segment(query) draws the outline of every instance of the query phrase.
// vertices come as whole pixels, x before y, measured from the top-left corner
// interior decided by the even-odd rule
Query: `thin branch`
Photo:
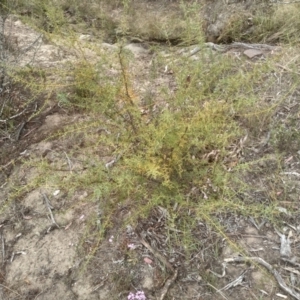
[[[173,273],[173,274],[166,282],[160,293],[160,297],[157,299],[162,300],[165,298],[165,297],[170,287],[175,281],[177,278],[178,274],[178,270],[173,268],[173,266],[158,252],[154,249],[153,250],[152,246],[148,243],[140,236],[140,242],[157,258],[169,271]]]
[[[172,277],[167,280],[165,284],[160,293],[160,295],[159,300],[163,300],[165,297],[170,287],[175,281],[177,278],[178,274],[178,270],[176,269]]]
[[[300,264],[296,262],[292,261],[292,260],[287,258],[281,257],[281,260],[285,262],[289,263],[297,267],[300,267]]]
[[[2,249],[2,262],[3,266],[5,262],[5,241],[2,233],[1,235]]]
[[[6,289],[20,297],[22,297],[20,294],[6,286],[2,284],[0,284],[0,286],[1,286]]]
[[[300,173],[296,172],[282,172],[279,174],[284,175],[293,175],[299,177],[300,177]]]
[[[248,269],[246,270],[237,278],[225,286],[221,289],[220,290],[220,291],[225,290],[227,290],[233,287],[235,287],[242,284],[243,281],[246,273],[248,270]]]
[[[293,297],[298,300],[300,300],[300,294],[295,291],[286,285],[286,284],[277,270],[274,269],[271,265],[261,258],[259,257],[239,257],[235,258],[230,258],[223,260],[228,263],[233,263],[246,262],[253,261],[263,266],[274,276],[278,283],[281,288],[286,292]]]
[[[176,272],[175,271],[173,267],[160,253],[153,249],[151,245],[145,241],[142,237],[140,237],[140,241],[155,257],[160,260],[161,263],[166,266],[168,270],[172,273]]]
[[[229,300],[222,292],[222,291],[218,289],[208,282],[206,284],[212,288],[224,298],[224,299]]]
[[[72,174],[72,170],[73,168],[72,163],[68,156],[66,152],[64,152],[65,155],[67,159],[70,171]]]
[[[300,75],[300,73],[292,70],[286,67],[279,64],[277,64],[275,65],[283,69],[284,70],[289,72],[292,73],[299,75]]]
[[[276,0],[274,1],[269,2],[272,4],[289,4],[296,3],[300,3],[300,1],[296,0],[297,1],[291,1],[287,2],[277,1]]]
[[[23,130],[26,123],[27,122],[22,122],[16,132],[15,139],[15,141],[18,141],[20,137],[22,130]]]
[[[61,227],[56,223],[56,222],[53,215],[52,211],[53,207],[52,207],[48,198],[46,194],[45,193],[41,193],[44,198],[45,203],[48,209],[51,219],[52,223],[56,225],[58,229],[59,228]]]

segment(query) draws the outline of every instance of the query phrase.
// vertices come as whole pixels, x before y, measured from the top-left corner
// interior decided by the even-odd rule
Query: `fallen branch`
[[[173,266],[159,253],[154,249],[153,250],[152,246],[148,243],[140,236],[140,241],[156,258],[164,265],[165,265],[168,270],[173,274],[166,282],[160,293],[160,295],[158,298],[159,300],[163,300],[165,297],[170,287],[175,281],[177,278],[178,274],[178,270],[173,268]]]
[[[177,278],[178,274],[178,270],[176,269],[172,277],[167,280],[164,286],[161,291],[160,297],[158,298],[159,300],[163,300],[165,297],[171,285],[174,283]]]
[[[235,42],[231,44],[222,44],[224,45],[217,44],[210,42],[206,42],[208,43],[203,43],[205,44],[201,46],[197,46],[188,54],[188,58],[194,55],[203,49],[204,47],[209,48],[215,51],[220,52],[224,52],[228,51],[232,49],[241,49],[246,50],[250,49],[259,50],[265,50],[270,51],[280,49],[280,47],[273,46],[265,44],[253,44],[247,43]]]
[[[259,257],[239,257],[235,258],[229,258],[224,260],[225,262],[230,263],[234,263],[247,262],[252,261],[258,263],[263,266],[274,276],[278,283],[281,288],[286,292],[293,297],[298,300],[300,300],[300,294],[295,291],[286,285],[286,284],[277,270],[274,269],[271,265],[261,258]]]
[[[162,264],[166,266],[168,270],[172,273],[176,272],[175,271],[173,267],[160,253],[153,249],[151,245],[145,241],[141,236],[140,238],[140,242],[156,257]]]

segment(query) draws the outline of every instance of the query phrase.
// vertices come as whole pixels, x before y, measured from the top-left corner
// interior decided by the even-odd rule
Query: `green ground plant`
[[[112,82],[101,80],[99,85],[99,66],[83,62],[73,67],[74,81],[68,101],[73,106],[88,113],[91,117],[87,123],[77,124],[58,135],[76,139],[76,135],[83,133],[87,141],[85,146],[91,157],[87,156],[87,161],[92,158],[93,149],[101,147],[104,156],[109,156],[110,160],[105,164],[101,159],[80,175],[71,174],[64,180],[70,194],[83,187],[90,191],[91,200],[99,203],[105,217],[102,223],[109,227],[100,229],[98,239],[114,223],[113,218],[118,208],[123,205],[131,207],[132,211],[130,218],[124,220],[124,224],[135,223],[142,218],[146,218],[153,208],[160,206],[170,210],[176,207],[175,218],[178,226],[184,228],[188,238],[187,228],[193,228],[195,217],[212,223],[221,233],[223,228],[212,220],[210,215],[220,212],[229,211],[245,215],[250,214],[273,217],[274,211],[256,203],[247,207],[234,195],[238,192],[232,189],[232,183],[239,172],[229,173],[224,163],[229,157],[230,146],[238,141],[245,133],[240,121],[249,114],[262,118],[266,113],[263,107],[258,108],[252,105],[257,101],[253,87],[273,68],[269,63],[262,63],[251,69],[247,67],[241,70],[234,59],[212,58],[204,66],[201,60],[197,63],[183,59],[181,63],[176,62],[174,66],[178,88],[175,95],[165,95],[165,100],[153,113],[150,108],[146,115],[142,113],[129,72],[130,58],[120,45],[117,57],[120,68],[119,77]],[[52,177],[53,185],[59,185],[60,177]],[[101,135],[95,135],[93,129],[101,127]],[[188,86],[186,80],[188,74],[192,74]],[[186,248],[192,247],[193,241],[187,238],[191,245]],[[273,109],[269,109],[266,114],[271,114]],[[176,68],[180,68],[182,72],[177,72]],[[247,128],[251,128],[247,122]]]

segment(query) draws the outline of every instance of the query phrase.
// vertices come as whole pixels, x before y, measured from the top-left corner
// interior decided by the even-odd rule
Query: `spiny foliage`
[[[91,156],[87,158],[86,169],[81,174],[71,173],[63,178],[55,172],[47,161],[42,161],[39,165],[44,175],[33,183],[34,187],[46,185],[61,186],[63,181],[63,185],[70,193],[83,188],[91,192],[93,200],[98,202],[104,212],[102,234],[109,224],[111,217],[121,204],[128,203],[133,207],[132,216],[136,219],[147,214],[153,207],[160,205],[170,210],[177,205],[186,228],[195,221],[186,214],[188,210],[193,216],[197,215],[206,216],[208,222],[212,211],[229,209],[236,212],[245,211],[243,205],[239,205],[234,194],[229,190],[230,180],[232,175],[228,173],[224,162],[229,154],[228,147],[242,136],[241,115],[247,113],[252,114],[253,118],[244,116],[243,120],[257,127],[256,121],[263,115],[256,106],[257,101],[255,87],[271,69],[268,63],[242,68],[239,63],[229,58],[215,56],[205,52],[199,61],[178,60],[172,65],[177,88],[174,94],[165,94],[162,103],[152,103],[151,98],[146,107],[142,105],[130,74],[129,59],[120,45],[118,60],[120,73],[113,78],[107,78],[105,72],[105,61],[99,60],[96,64],[84,58],[79,62],[66,65],[67,71],[65,75],[71,77],[73,81],[65,84],[66,90],[57,92],[59,105],[64,108],[78,110],[88,116],[86,121],[68,128],[60,133],[59,137],[75,136],[79,133],[83,133],[87,141],[87,154],[90,148],[106,153],[111,159],[106,165],[100,160]],[[56,20],[56,8],[45,1],[33,3],[35,13],[41,12],[45,31],[55,33],[63,29],[66,24],[63,11],[58,12]],[[185,30],[186,35],[183,40],[194,42],[196,34],[194,25],[189,23]],[[188,18],[195,16],[196,8],[191,11],[183,11]],[[22,70],[15,76],[21,81],[26,72]],[[256,212],[263,209],[256,206],[251,210]],[[203,41],[202,32],[196,41]],[[31,87],[35,88],[34,80],[30,80]],[[169,32],[163,32],[164,37],[170,36]],[[58,69],[56,75],[64,77]],[[209,200],[205,193],[210,189]],[[269,109],[265,117],[272,114]]]
[[[93,66],[86,64],[79,69],[74,69],[75,75],[75,83],[74,90],[76,106],[87,107],[101,107],[101,112],[106,119],[105,123],[106,129],[99,142],[109,147],[111,155],[114,159],[112,163],[84,175],[86,177],[97,177],[101,183],[94,192],[103,199],[107,197],[115,198],[119,202],[130,198],[134,201],[154,205],[167,205],[176,198],[183,200],[193,187],[205,185],[208,180],[222,190],[222,177],[226,172],[221,162],[226,152],[226,147],[236,138],[239,133],[238,127],[232,117],[231,104],[217,97],[209,99],[201,90],[203,88],[188,87],[178,78],[179,89],[175,95],[166,99],[165,103],[158,105],[155,109],[151,106],[142,109],[134,92],[127,69],[128,60],[121,46],[118,56],[121,69],[119,83],[109,84],[104,87],[95,86],[91,77]],[[143,205],[139,211],[143,215]],[[81,76],[87,76],[85,82]],[[220,70],[224,72],[226,68]]]

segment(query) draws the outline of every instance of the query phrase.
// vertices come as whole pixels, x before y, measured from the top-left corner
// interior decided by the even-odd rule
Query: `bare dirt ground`
[[[0,246],[1,258],[0,281],[0,299],[6,300],[29,299],[80,299],[126,299],[130,291],[144,290],[148,299],[300,299],[299,288],[299,185],[298,178],[300,173],[298,143],[290,145],[281,166],[283,172],[271,184],[268,180],[278,164],[273,146],[267,139],[269,132],[261,130],[244,148],[242,156],[245,161],[251,161],[260,157],[265,158],[253,165],[253,170],[244,173],[246,180],[252,182],[252,189],[239,196],[259,201],[264,205],[272,205],[272,197],[282,198],[282,205],[278,207],[278,213],[282,214],[283,224],[279,231],[263,219],[257,220],[250,216],[236,216],[232,211],[216,216],[226,230],[225,237],[200,220],[196,220],[197,225],[190,234],[199,242],[194,245],[194,250],[188,257],[183,250],[179,231],[176,235],[178,240],[170,240],[170,232],[178,230],[169,227],[170,213],[161,207],[153,211],[147,219],[142,219],[137,228],[118,228],[118,220],[130,213],[130,207],[122,206],[115,213],[115,224],[106,235],[107,239],[95,248],[94,241],[85,235],[91,217],[96,212],[102,213],[98,203],[84,201],[89,196],[84,186],[71,194],[50,185],[38,190],[30,190],[30,180],[40,171],[34,168],[34,161],[48,160],[61,174],[70,172],[69,159],[72,164],[72,172],[84,172],[84,153],[80,153],[80,141],[66,138],[48,139],[49,135],[68,125],[78,122],[86,116],[67,112],[50,98],[40,115],[27,122],[18,140],[3,139],[1,147],[10,149],[1,158],[0,204],[5,209],[0,218]],[[131,68],[132,79],[139,95],[157,97],[157,102],[162,101],[156,92],[162,84],[168,83],[171,94],[176,88],[171,69],[161,68],[161,76],[149,82],[148,75],[151,71],[152,54],[145,45],[128,43],[126,47],[135,58]],[[40,68],[55,66],[67,60],[76,60],[76,55],[67,52],[61,47],[41,41],[34,61]],[[281,122],[288,128],[292,126],[299,130],[299,91],[278,108],[276,122]],[[12,18],[10,30],[17,38],[22,47],[36,39],[38,34],[19,20]],[[270,92],[272,98],[288,89],[290,72],[279,67],[277,74],[280,78],[277,89]],[[13,181],[23,186],[29,185],[28,192],[24,192],[18,200],[10,204],[7,194]],[[213,55],[224,55],[243,56],[245,49],[234,49],[224,53],[213,52]],[[104,51],[113,53],[118,50],[114,44],[100,44]],[[285,210],[286,202],[294,205],[294,212]],[[181,56],[192,48],[176,49]],[[69,149],[77,149],[71,158],[66,154]],[[84,48],[86,36],[82,35],[78,38]],[[161,55],[168,55],[168,48],[161,48]],[[289,282],[289,289],[282,289],[282,282]],[[274,185],[275,195],[270,195],[270,184]],[[294,54],[294,49],[286,49],[288,56]],[[93,56],[92,50],[86,49],[88,55]],[[255,59],[249,59],[249,64],[256,63]],[[211,36],[217,33],[210,27]],[[267,52],[265,58],[274,54]],[[95,232],[99,224],[95,221]],[[33,55],[28,51],[28,59]],[[198,59],[196,54],[190,59]],[[268,264],[263,264],[258,257]]]

